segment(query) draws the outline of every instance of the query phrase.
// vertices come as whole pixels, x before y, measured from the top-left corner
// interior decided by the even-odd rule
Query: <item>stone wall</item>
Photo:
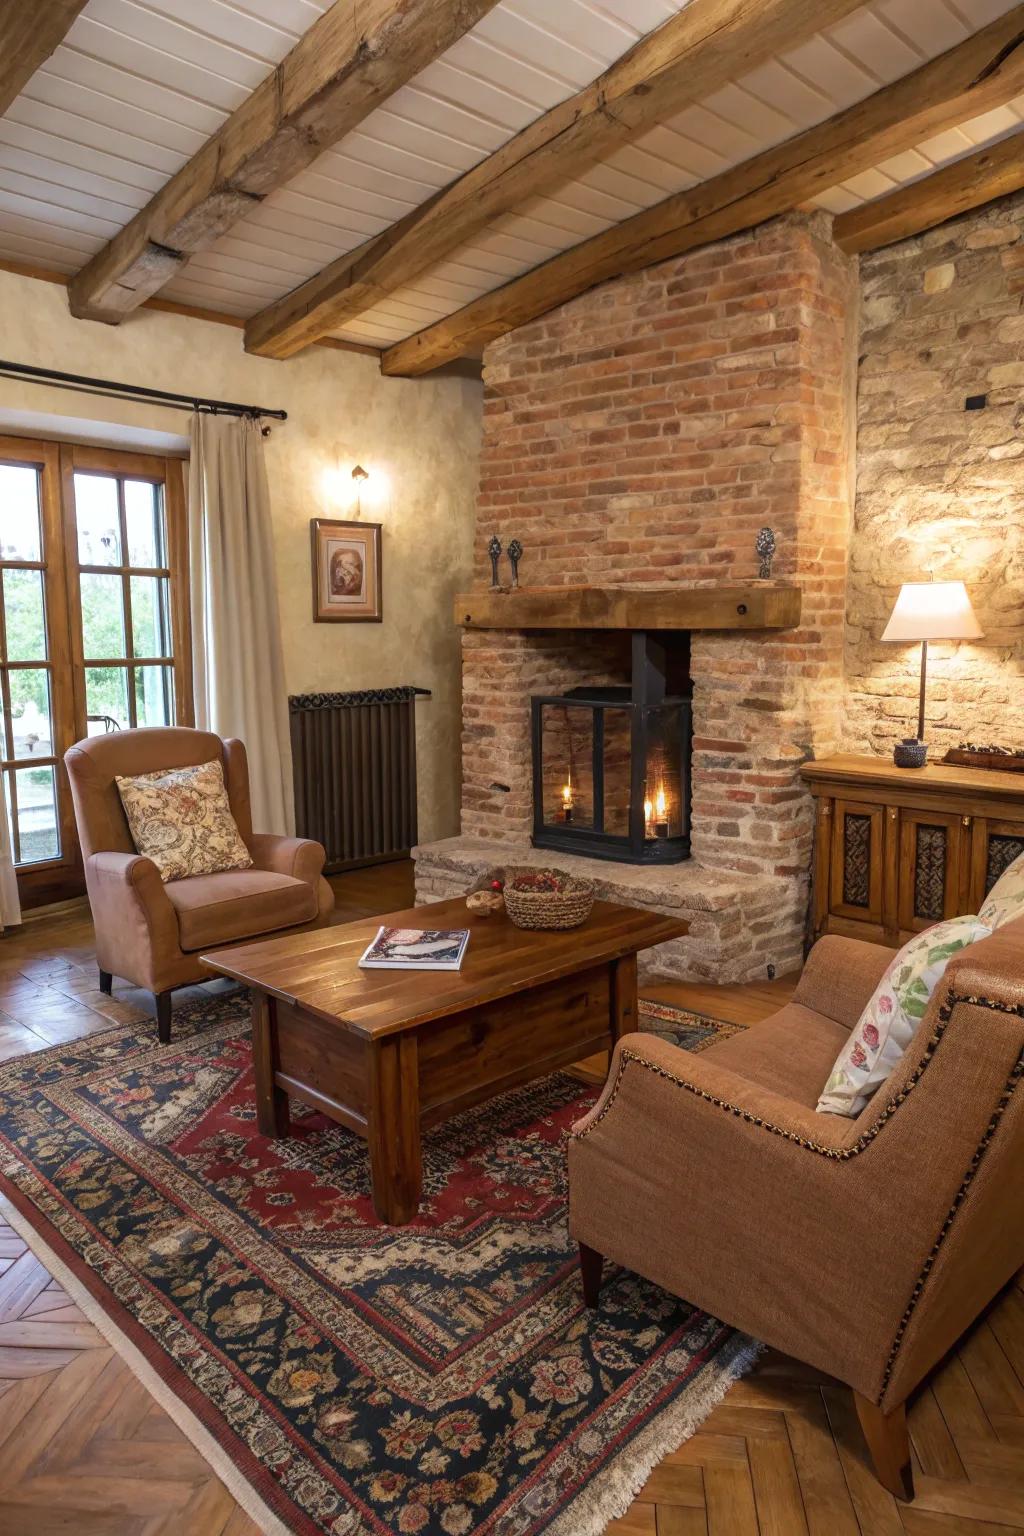
[[[919,647],[882,644],[879,637],[902,580],[965,579],[986,636],[980,643],[930,646],[928,729],[933,758],[962,738],[1024,746],[1024,690],[1021,686],[1024,620],[1024,194],[1015,196],[862,259],[863,314],[860,374],[856,524],[851,553],[847,634],[848,713],[846,741],[852,749],[887,751],[894,740],[916,732]],[[965,411],[965,399],[987,394],[986,409]]]

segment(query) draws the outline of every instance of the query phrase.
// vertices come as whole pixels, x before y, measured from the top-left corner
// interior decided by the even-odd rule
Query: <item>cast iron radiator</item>
[[[430,691],[404,685],[396,688],[339,693],[306,694],[289,698],[297,835],[321,841],[327,851],[326,870],[332,872],[406,857],[418,838],[415,733],[415,699]]]

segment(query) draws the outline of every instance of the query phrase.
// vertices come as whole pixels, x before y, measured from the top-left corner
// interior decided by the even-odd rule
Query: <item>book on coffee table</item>
[[[404,970],[433,970],[456,971],[460,969],[470,935],[469,930],[425,930],[382,926],[358,962],[359,967]]]

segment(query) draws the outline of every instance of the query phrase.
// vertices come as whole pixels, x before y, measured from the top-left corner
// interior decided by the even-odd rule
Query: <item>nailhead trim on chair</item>
[[[985,1131],[976,1149],[930,1252],[919,1274],[894,1339],[883,1374],[880,1397],[884,1397],[894,1369],[901,1344],[941,1248],[952,1227],[955,1217],[967,1194],[980,1165],[1017,1087],[1024,1076],[1024,1052],[1022,1052],[1008,1078]],[[994,1000],[980,997],[953,997],[943,1008],[947,1021],[957,1003],[962,1002],[1024,1017],[1024,1007],[1007,1008]]]
[[[618,1094],[627,1064],[631,1062],[753,1125],[834,1161],[847,1161],[867,1148],[921,1079],[933,1057],[958,1004],[978,1006],[1024,1019],[1024,1005],[1012,1007],[992,998],[950,992],[939,1011],[934,1034],[905,1088],[889,1100],[876,1121],[850,1146],[842,1148],[824,1146],[750,1112],[699,1087],[660,1066],[656,1066],[632,1050],[621,1050],[616,1080],[598,1116],[580,1132],[570,1132],[570,1139],[584,1140],[609,1111]],[[1008,1077],[985,1131],[978,1144],[945,1219],[918,1276],[898,1328],[884,1368],[878,1400],[885,1395],[903,1339],[939,1253],[1018,1084],[1024,1076],[1024,1050]]]

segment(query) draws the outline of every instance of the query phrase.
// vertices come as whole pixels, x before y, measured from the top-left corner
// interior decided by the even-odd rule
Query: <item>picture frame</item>
[[[382,524],[357,520],[311,519],[313,610],[313,622],[382,622]]]

